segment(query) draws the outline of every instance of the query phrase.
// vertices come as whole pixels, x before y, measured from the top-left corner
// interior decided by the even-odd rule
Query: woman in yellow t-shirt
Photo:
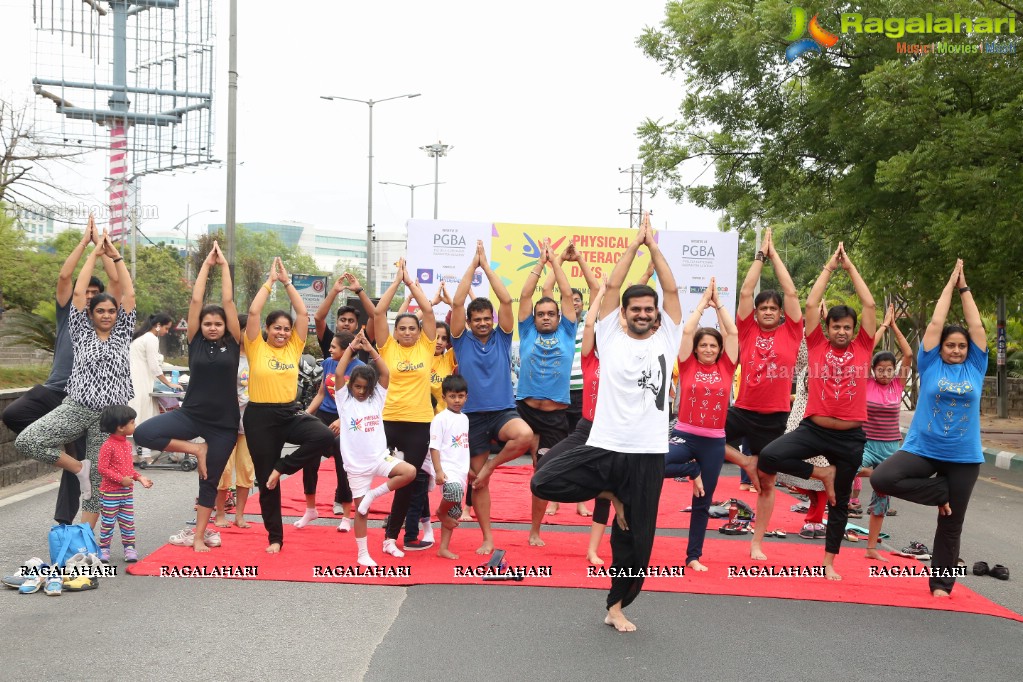
[[[308,316],[305,304],[297,292],[279,257],[275,259],[269,277],[250,304],[244,338],[245,349],[249,364],[249,403],[244,414],[243,423],[255,472],[259,482],[261,514],[268,533],[268,553],[280,553],[283,543],[283,528],[278,480],[282,474],[294,474],[306,464],[332,448],[334,435],[319,419],[305,412],[297,401],[298,367],[308,333]],[[283,284],[296,314],[294,321],[285,310],[274,310],[266,316],[266,340],[262,335],[259,322],[263,307],[275,281]],[[285,442],[299,445],[297,450],[282,459],[281,454]]]
[[[390,381],[383,413],[384,425],[388,446],[402,452],[405,461],[417,468],[417,481],[412,485],[396,490],[385,534],[383,552],[399,558],[405,554],[396,546],[398,534],[411,506],[416,510],[414,521],[406,525],[405,550],[427,549],[432,543],[420,542],[418,536],[419,515],[428,482],[422,467],[429,450],[430,426],[434,413],[430,399],[432,359],[435,351],[436,327],[432,304],[419,285],[408,275],[404,259],[399,259],[395,279],[381,297],[376,307],[374,322],[381,358],[390,371]],[[414,314],[400,313],[395,321],[393,336],[388,331],[386,314],[398,287],[403,282],[415,298],[422,312],[422,322]],[[413,491],[419,503],[413,505]]]

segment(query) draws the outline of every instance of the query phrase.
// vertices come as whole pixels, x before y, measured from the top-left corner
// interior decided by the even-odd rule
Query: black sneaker
[[[915,558],[921,561],[929,561],[931,557],[930,551],[924,544],[917,541],[912,541],[909,545],[898,552],[896,552],[897,555],[910,558]]]
[[[434,542],[427,542],[417,538],[416,540],[404,542],[403,546],[405,551],[420,551],[428,549],[433,546]]]

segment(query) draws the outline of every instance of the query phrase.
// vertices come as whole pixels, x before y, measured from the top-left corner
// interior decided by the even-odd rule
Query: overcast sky
[[[664,75],[634,44],[644,27],[661,22],[665,3],[661,0],[606,4],[565,0],[557,2],[526,0],[505,7],[457,0],[442,3],[396,2],[289,3],[243,0],[239,4],[239,116],[237,221],[295,220],[338,231],[366,233],[368,107],[363,104],[321,100],[320,94],[377,100],[407,93],[422,93],[421,97],[378,104],[374,114],[374,221],[378,231],[402,231],[409,214],[409,189],[375,184],[382,180],[407,184],[433,181],[434,164],[419,147],[440,140],[455,147],[440,163],[440,219],[578,226],[625,227],[629,220],[618,211],[628,208],[628,177],[617,172],[638,160],[637,127],[646,117],[671,119],[682,99],[681,83]],[[226,178],[224,168],[145,177],[141,203],[156,207],[160,218],[144,223],[143,230],[159,233],[183,219],[189,209],[219,208],[219,214],[198,216],[191,223],[223,222]],[[0,0],[0,22],[5,28],[0,47],[0,97],[31,101],[31,1]],[[216,157],[226,160],[228,2],[217,0]],[[689,205],[677,205],[662,194],[645,200],[658,230],[715,230],[716,215]],[[104,202],[107,159],[98,151],[92,161],[66,177],[70,188]],[[416,189],[416,218],[433,217],[432,185]]]

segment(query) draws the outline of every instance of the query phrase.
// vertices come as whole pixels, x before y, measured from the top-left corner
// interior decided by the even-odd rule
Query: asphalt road
[[[1,591],[0,624],[11,637],[3,655],[2,679],[54,680],[82,676],[94,679],[187,680],[325,679],[340,680],[455,680],[480,678],[582,680],[637,677],[652,679],[819,679],[838,675],[849,679],[925,677],[1019,681],[1023,624],[993,617],[899,608],[739,597],[645,593],[628,611],[641,630],[625,636],[602,624],[604,592],[596,590],[538,588],[502,585],[423,586],[404,588],[260,581],[164,579],[122,575],[102,581],[100,590],[52,598]],[[962,583],[999,603],[1023,614],[1023,549],[1018,530],[1023,524],[1023,480],[993,469],[977,484],[964,530],[963,559],[1005,564],[1015,573],[1009,582],[969,575]],[[44,487],[2,492],[0,513],[5,538],[0,548],[0,570],[10,574],[29,556],[46,557],[46,539],[55,491]],[[136,493],[138,546],[141,553],[154,551],[191,516],[196,474],[173,471],[150,471],[156,486]],[[885,523],[895,546],[918,540],[931,544],[935,511],[896,501],[898,515]]]

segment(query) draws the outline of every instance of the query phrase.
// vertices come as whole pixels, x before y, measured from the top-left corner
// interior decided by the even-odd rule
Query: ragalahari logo
[[[832,47],[839,41],[839,37],[823,29],[820,25],[816,14],[807,23],[807,13],[802,7],[792,7],[792,30],[786,38],[791,44],[787,47],[785,52],[787,61],[791,63],[807,52],[814,52],[821,54],[823,50]],[[807,31],[810,38],[802,38]]]

